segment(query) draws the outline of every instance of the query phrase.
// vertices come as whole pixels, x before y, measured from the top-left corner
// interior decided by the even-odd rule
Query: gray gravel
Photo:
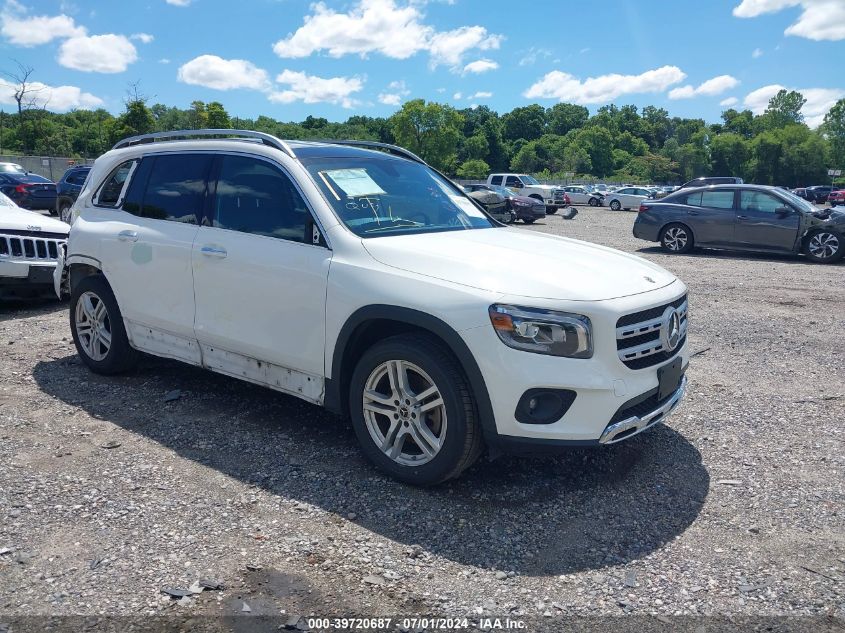
[[[0,619],[34,614],[179,615],[364,615],[421,613],[478,618],[493,614],[542,619],[562,615],[812,615],[845,618],[845,459],[843,453],[845,265],[818,266],[794,258],[712,252],[672,257],[630,235],[634,214],[584,208],[572,222],[553,216],[529,229],[578,237],[642,255],[678,274],[690,286],[692,359],[689,394],[682,408],[664,425],[620,445],[596,450],[573,450],[556,457],[482,461],[452,484],[429,490],[412,489],[379,475],[361,458],[349,424],[296,399],[170,361],[148,358],[132,375],[107,379],[89,373],[77,360],[68,331],[66,306],[51,302],[0,304]]]

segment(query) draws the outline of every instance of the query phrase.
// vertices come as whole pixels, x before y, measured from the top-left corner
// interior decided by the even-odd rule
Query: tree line
[[[591,115],[587,107],[563,102],[548,108],[535,104],[516,108],[502,115],[485,106],[462,109],[420,99],[408,101],[391,117],[350,116],[344,123],[311,116],[300,122],[285,122],[263,115],[253,119],[230,116],[222,103],[195,101],[186,109],[159,104],[151,105],[135,86],[125,101],[125,110],[116,117],[104,109],[56,113],[19,101],[17,111],[0,113],[0,153],[94,158],[107,150],[117,141],[128,136],[156,131],[209,128],[259,130],[286,139],[356,139],[395,143],[408,148],[445,173],[462,178],[482,178],[492,171],[516,171],[544,178],[578,178],[675,184],[702,175],[740,176],[748,182],[794,187],[829,182],[828,168],[845,168],[845,98],[833,107],[817,130],[809,129],[800,113],[806,99],[798,92],[782,90],[772,98],[764,114],[755,115],[749,110],[725,109],[719,123],[707,124],[703,119],[671,117],[664,108],[606,105]]]

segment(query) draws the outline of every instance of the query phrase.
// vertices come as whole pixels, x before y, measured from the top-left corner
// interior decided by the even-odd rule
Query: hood
[[[47,233],[61,233],[67,235],[69,231],[69,225],[63,222],[43,215],[39,213],[29,211],[16,207],[12,207],[0,205],[0,230],[41,231]]]
[[[580,301],[611,299],[655,290],[676,281],[674,275],[647,260],[604,247],[563,237],[511,228],[496,228],[397,236],[387,236],[362,240],[364,246],[374,259],[385,265],[427,276],[491,292],[534,298]]]
[[[845,209],[841,210],[837,208],[829,208],[827,209],[819,210],[811,213],[810,215],[816,219],[815,225],[827,223],[833,224],[839,226],[845,226]]]
[[[537,199],[524,196],[515,195],[510,197],[510,200],[524,205],[531,205],[531,206],[542,203]]]
[[[526,187],[530,187],[536,189],[549,190],[553,190],[558,189],[561,187],[554,185],[541,184],[537,184],[535,185],[526,185]]]

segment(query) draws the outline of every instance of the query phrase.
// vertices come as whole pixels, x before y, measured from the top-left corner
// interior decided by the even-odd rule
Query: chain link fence
[[[0,162],[9,162],[17,164],[21,166],[28,171],[45,177],[55,182],[59,180],[68,168],[75,165],[86,164],[93,164],[94,160],[90,159],[58,157],[26,156],[10,155],[0,155]]]

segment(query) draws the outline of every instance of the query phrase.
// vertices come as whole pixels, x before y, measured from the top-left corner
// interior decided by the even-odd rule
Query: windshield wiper
[[[413,227],[417,227],[426,226],[422,223],[416,222],[410,220],[402,219],[393,219],[391,225],[387,226],[382,226],[364,231],[366,233],[378,232],[388,230],[393,230],[397,228],[407,226]]]

